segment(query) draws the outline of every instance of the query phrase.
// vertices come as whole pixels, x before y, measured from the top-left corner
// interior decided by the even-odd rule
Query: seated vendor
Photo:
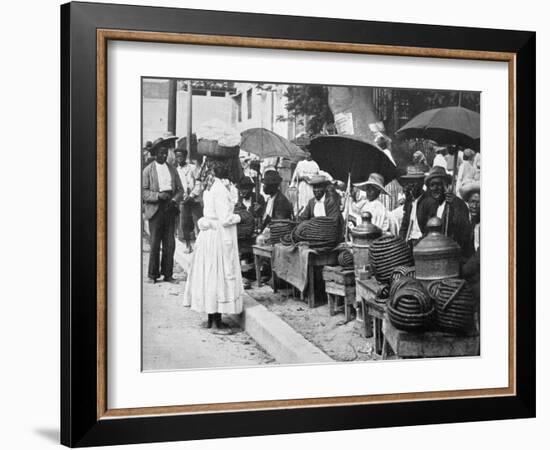
[[[389,211],[379,199],[380,194],[389,195],[384,186],[384,179],[382,175],[375,173],[371,173],[367,181],[365,182],[355,184],[355,186],[366,191],[366,199],[361,208],[361,213],[370,212],[372,216],[372,223],[378,227],[384,232],[394,233],[393,221]]]
[[[263,214],[263,222],[261,228],[262,230],[269,224],[271,220],[280,220],[285,219],[289,220],[293,218],[293,209],[292,205],[285,195],[280,191],[280,186],[282,179],[278,172],[275,170],[267,170],[264,174],[263,181],[263,191],[268,197],[268,199]]]
[[[264,197],[259,193],[254,192],[255,185],[253,180],[249,176],[244,176],[238,183],[239,198],[238,202],[242,204],[248,212],[249,212],[256,218],[261,218],[264,212],[266,203]]]
[[[309,200],[304,210],[300,215],[298,219],[301,221],[308,220],[314,217],[328,217],[333,218],[338,222],[339,228],[339,233],[343,235],[343,218],[340,209],[340,196],[334,191],[327,191],[330,182],[326,177],[318,175],[312,177],[310,183],[313,188],[314,198]]]

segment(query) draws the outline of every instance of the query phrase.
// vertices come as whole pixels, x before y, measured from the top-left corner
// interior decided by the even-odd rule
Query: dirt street
[[[225,315],[223,320],[231,324],[232,334],[226,335],[218,334],[214,331],[202,328],[201,324],[206,317],[182,305],[182,298],[185,286],[185,271],[176,263],[174,277],[181,281],[178,285],[162,282],[154,284],[143,283],[143,369],[147,371],[152,370],[169,370],[199,368],[253,366],[274,363],[274,359],[268,354],[245,332]],[[148,256],[148,246],[144,243],[143,262],[143,273],[146,280]]]

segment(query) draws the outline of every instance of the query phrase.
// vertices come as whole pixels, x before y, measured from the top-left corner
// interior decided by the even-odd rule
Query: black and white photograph
[[[141,150],[134,155],[141,160],[141,206],[142,290],[142,371],[248,367],[297,364],[367,363],[402,359],[480,357],[480,280],[481,192],[480,91],[401,88],[397,86],[352,86],[251,81],[141,77]]]

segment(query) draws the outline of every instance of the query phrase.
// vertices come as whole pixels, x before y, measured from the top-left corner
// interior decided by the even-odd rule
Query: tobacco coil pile
[[[354,266],[354,262],[353,255],[351,251],[347,249],[343,249],[338,255],[338,261],[339,265],[345,268],[353,268]]]
[[[453,278],[434,281],[428,285],[428,291],[435,303],[437,314],[436,322],[439,328],[445,331],[461,334],[466,333],[472,330],[475,324],[475,300],[471,289],[465,280]]]
[[[281,242],[282,238],[291,234],[296,225],[294,221],[278,219],[280,220],[272,220],[270,223],[270,236],[267,242],[270,246]]]
[[[414,264],[411,251],[408,245],[400,238],[392,236],[383,236],[371,242],[370,249],[370,255],[375,274],[376,279],[380,282],[385,284],[389,283],[392,273],[397,266],[411,266]]]
[[[416,278],[415,277],[416,272],[414,266],[398,266],[394,268],[390,277],[390,286],[393,286],[395,282],[404,277]]]
[[[390,297],[387,306],[388,316],[391,323],[398,329],[405,331],[417,332],[425,330],[431,327],[435,313],[435,309],[433,301],[428,293],[421,283],[415,279],[408,277],[402,277],[394,283],[390,289]]]
[[[291,243],[295,245],[302,243],[307,243],[310,248],[317,249],[328,249],[333,248],[339,243],[338,234],[338,224],[336,220],[328,217],[314,217],[314,218],[301,222],[294,229],[291,234]]]

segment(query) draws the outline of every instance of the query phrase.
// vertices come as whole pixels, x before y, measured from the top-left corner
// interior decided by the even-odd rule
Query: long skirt
[[[213,228],[201,230],[197,238],[195,248],[184,294],[183,304],[198,312],[210,314],[214,313],[235,314],[241,313],[243,308],[243,295],[244,291],[239,259],[236,226],[223,227],[217,222]]]

